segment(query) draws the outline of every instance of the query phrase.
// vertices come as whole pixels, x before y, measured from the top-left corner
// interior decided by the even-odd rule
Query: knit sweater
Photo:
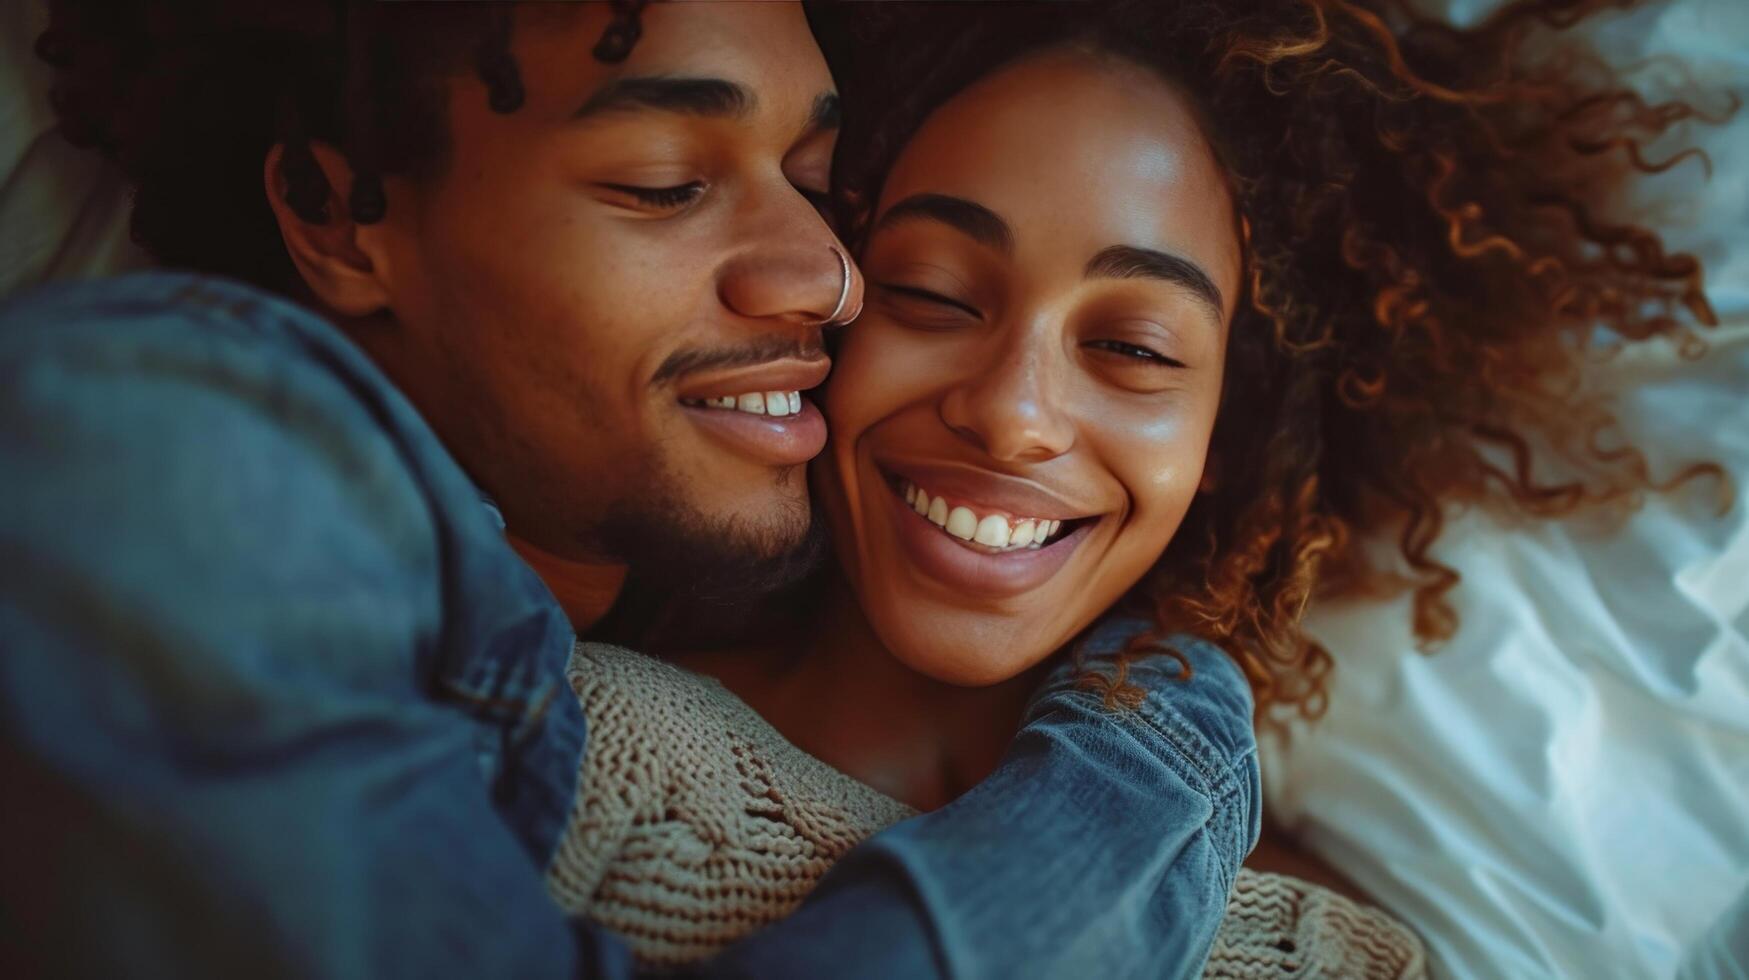
[[[548,890],[569,914],[591,919],[628,939],[638,959],[649,966],[679,965],[703,958],[794,910],[835,861],[863,839],[917,812],[803,752],[714,680],[615,646],[578,644],[567,673],[588,719],[589,741],[579,784],[579,800],[548,871]],[[1426,976],[1421,941],[1391,917],[1310,882],[1241,868],[1206,967],[1206,978],[1334,977],[1391,980]]]

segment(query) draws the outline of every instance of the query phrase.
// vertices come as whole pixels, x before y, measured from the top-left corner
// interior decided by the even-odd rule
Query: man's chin
[[[740,515],[712,515],[691,507],[628,507],[611,514],[598,530],[606,552],[620,557],[629,568],[628,587],[660,590],[674,596],[713,602],[746,602],[786,587],[806,577],[820,566],[826,553],[826,535],[816,526],[805,499],[785,503],[777,512],[755,519]]]
[[[642,542],[642,550],[618,552],[631,555],[628,578],[612,611],[590,631],[591,638],[620,643],[653,654],[660,655],[740,645],[758,638],[775,607],[795,605],[784,600],[796,585],[811,578],[828,554],[828,535],[809,522],[804,511],[801,528],[770,528],[760,534],[748,534],[742,525],[730,524],[723,534],[685,535],[653,528],[622,525],[613,533]]]

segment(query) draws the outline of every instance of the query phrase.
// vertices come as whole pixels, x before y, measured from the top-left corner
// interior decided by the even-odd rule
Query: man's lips
[[[798,394],[821,385],[830,371],[830,359],[822,357],[817,359],[782,359],[739,368],[700,372],[686,377],[675,387],[683,412],[700,430],[734,453],[761,465],[784,467],[804,464],[822,451],[827,437],[824,418],[811,400]],[[758,405],[758,412],[713,403]],[[787,394],[789,401],[778,401]]]
[[[699,400],[773,391],[806,391],[822,384],[831,370],[830,358],[822,357],[815,359],[782,359],[738,368],[699,372],[685,377],[676,386],[676,395],[683,400]]]
[[[785,467],[805,464],[823,450],[826,440],[826,426],[822,415],[810,400],[803,397],[797,413],[782,417],[757,415],[733,409],[684,405],[680,408],[699,429],[733,452],[755,463],[775,467]]]

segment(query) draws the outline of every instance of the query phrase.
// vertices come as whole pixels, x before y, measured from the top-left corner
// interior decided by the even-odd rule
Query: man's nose
[[[719,296],[725,306],[741,316],[761,320],[774,320],[803,325],[826,325],[846,322],[859,312],[863,301],[862,277],[847,252],[828,235],[818,235],[813,241],[751,250],[728,263],[719,282]]]
[[[722,305],[742,317],[804,325],[822,325],[847,322],[860,311],[863,300],[863,280],[853,260],[816,210],[797,190],[786,182],[753,200],[738,218],[743,234],[743,247],[720,270],[718,290]]]
[[[994,459],[1006,462],[1040,462],[1066,453],[1075,443],[1076,430],[1060,352],[1055,351],[1053,336],[1004,334],[1001,352],[966,371],[939,402],[940,417],[950,429]]]

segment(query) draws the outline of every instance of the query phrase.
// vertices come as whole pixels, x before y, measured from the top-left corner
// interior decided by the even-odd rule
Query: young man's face
[[[512,50],[528,97],[510,115],[492,112],[483,82],[470,72],[449,82],[450,165],[435,179],[389,179],[387,220],[369,229],[395,321],[362,340],[397,379],[471,474],[501,505],[513,534],[561,558],[645,563],[679,575],[739,566],[749,573],[801,543],[810,522],[804,463],[822,448],[825,424],[804,393],[826,377],[821,322],[860,303],[860,286],[810,196],[825,193],[836,128],[835,89],[798,3],[653,4],[642,14],[643,35],[622,64],[603,65],[591,53],[611,18],[606,4],[519,7]]]

